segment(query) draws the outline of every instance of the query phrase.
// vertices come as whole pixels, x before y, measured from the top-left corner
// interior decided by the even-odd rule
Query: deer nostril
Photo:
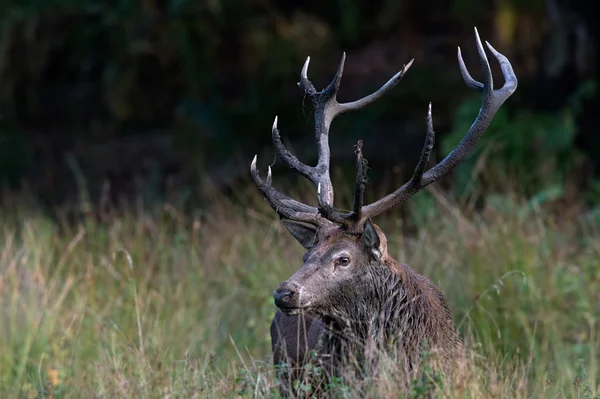
[[[284,306],[290,306],[291,302],[293,302],[293,300],[296,294],[294,291],[283,289],[281,290],[279,289],[274,292],[274,299],[275,305],[279,307]]]

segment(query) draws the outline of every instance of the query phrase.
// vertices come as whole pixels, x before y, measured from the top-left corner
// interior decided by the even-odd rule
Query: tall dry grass
[[[78,398],[85,397],[277,397],[278,387],[270,357],[269,323],[275,311],[271,296],[274,288],[301,265],[302,251],[259,197],[243,194],[243,199],[216,198],[209,211],[183,212],[177,204],[148,209],[141,206],[100,219],[90,216],[74,224],[30,210],[20,200],[6,206],[1,215],[0,277],[0,397]],[[498,206],[493,202],[480,214],[468,214],[438,192],[415,197],[411,213],[419,227],[414,236],[403,236],[401,219],[389,217],[379,221],[387,234],[391,255],[426,275],[445,292],[457,324],[467,344],[470,362],[469,377],[461,390],[442,385],[433,377],[416,381],[405,397],[509,397],[513,398],[600,397],[600,232],[578,221],[550,215],[537,208],[525,208],[518,196],[504,195]],[[399,397],[392,364],[361,388],[370,397]],[[338,397],[357,397],[352,379],[334,380],[329,389]]]

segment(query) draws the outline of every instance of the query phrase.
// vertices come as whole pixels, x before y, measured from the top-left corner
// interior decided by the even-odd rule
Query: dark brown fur
[[[340,374],[350,355],[361,367],[376,367],[377,357],[383,353],[396,359],[408,378],[416,376],[420,366],[420,358],[425,350],[433,354],[436,366],[446,375],[454,375],[464,357],[463,344],[453,322],[443,294],[432,282],[409,267],[395,261],[387,252],[387,242],[385,236],[377,226],[372,225],[378,239],[377,247],[378,257],[371,255],[373,249],[366,245],[363,235],[352,235],[337,227],[321,228],[313,239],[316,244],[307,253],[305,265],[298,272],[282,285],[297,284],[310,296],[308,301],[313,304],[297,315],[283,307],[290,315],[278,310],[271,326],[271,334],[275,365],[287,364],[287,373],[282,373],[283,393],[291,392],[291,380],[305,379],[309,382],[324,383],[304,374],[301,369],[310,362],[321,365],[325,374]],[[327,264],[340,252],[348,255],[358,263],[345,267],[354,267],[351,273],[337,280],[336,267]],[[344,295],[350,300],[333,303],[330,295],[340,295],[335,286],[344,285]],[[296,305],[303,306],[301,297]]]

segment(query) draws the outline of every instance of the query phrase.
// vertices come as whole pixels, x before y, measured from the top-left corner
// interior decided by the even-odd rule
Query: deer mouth
[[[311,306],[311,302],[308,302],[304,304],[292,304],[294,303],[286,304],[280,304],[278,307],[283,313],[289,316],[293,316],[298,315],[302,313],[306,314],[307,313],[312,313],[313,307]]]
[[[301,308],[297,307],[280,307],[279,309],[285,314],[288,316],[294,316],[300,314]]]
[[[279,308],[282,312],[288,316],[296,316],[300,314],[305,314],[312,313],[310,308],[306,306],[302,306],[300,307],[279,307]]]
[[[296,301],[290,301],[288,302],[278,303],[277,306],[283,313],[289,316],[293,316],[297,315],[301,313],[309,313],[311,309],[310,302],[305,304],[300,304]]]

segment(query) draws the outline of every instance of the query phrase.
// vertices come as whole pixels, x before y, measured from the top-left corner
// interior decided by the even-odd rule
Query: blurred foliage
[[[562,186],[566,184],[569,172],[582,156],[582,152],[575,147],[574,139],[577,132],[575,121],[581,110],[581,101],[593,95],[596,89],[595,82],[586,82],[568,99],[565,107],[555,113],[535,112],[528,110],[516,110],[510,114],[506,107],[500,109],[492,123],[474,151],[469,155],[468,159],[457,167],[455,174],[456,183],[455,192],[467,195],[473,192],[473,174],[479,170],[477,164],[483,156],[486,161],[486,167],[497,180],[491,184],[503,184],[512,178],[523,188],[524,194],[532,195],[551,186],[558,185]],[[443,153],[449,153],[462,138],[473,122],[473,117],[479,110],[481,102],[479,97],[461,103],[455,117],[454,130],[443,139],[442,147]],[[503,187],[491,186],[492,190],[503,191]]]
[[[162,182],[170,173],[205,174],[232,159],[239,161],[269,145],[268,128],[276,114],[285,126],[286,139],[304,137],[310,128],[310,108],[294,83],[307,54],[312,56],[311,74],[317,87],[323,87],[336,65],[343,49],[349,52],[342,93],[344,98],[358,97],[381,84],[382,75],[390,75],[413,55],[420,66],[411,68],[410,77],[383,103],[375,104],[364,112],[335,122],[348,138],[387,126],[396,133],[391,150],[400,148],[404,130],[396,110],[402,109],[402,120],[422,125],[423,104],[429,101],[445,106],[436,107],[436,126],[454,132],[444,142],[456,142],[471,122],[478,101],[461,102],[467,90],[462,86],[454,64],[454,47],[470,39],[472,25],[477,25],[515,60],[521,82],[532,81],[544,32],[546,7],[543,0],[502,0],[491,6],[475,0],[428,3],[413,1],[318,1],[230,0],[111,0],[7,0],[0,3],[0,105],[1,115],[0,178],[16,185],[25,177],[44,189],[49,196],[77,183],[72,174],[72,158],[81,164],[82,171],[91,181],[88,188],[93,192],[107,176],[114,180],[142,168],[159,192]],[[575,120],[577,99],[571,100],[557,113],[534,110],[530,103],[536,85],[520,84],[520,103],[512,99],[503,107],[478,149],[480,153],[493,144],[490,157],[493,167],[512,175],[534,192],[536,187],[564,179],[570,160],[577,155],[573,138],[579,133]],[[96,148],[101,144],[134,137],[133,147],[149,146],[148,154],[107,151],[108,156]],[[464,192],[475,156],[459,171],[457,191]],[[151,145],[153,135],[165,136],[172,149],[160,141]],[[450,117],[459,105],[458,115],[453,122]],[[141,156],[153,158],[150,167]],[[543,171],[556,170],[556,176]]]

